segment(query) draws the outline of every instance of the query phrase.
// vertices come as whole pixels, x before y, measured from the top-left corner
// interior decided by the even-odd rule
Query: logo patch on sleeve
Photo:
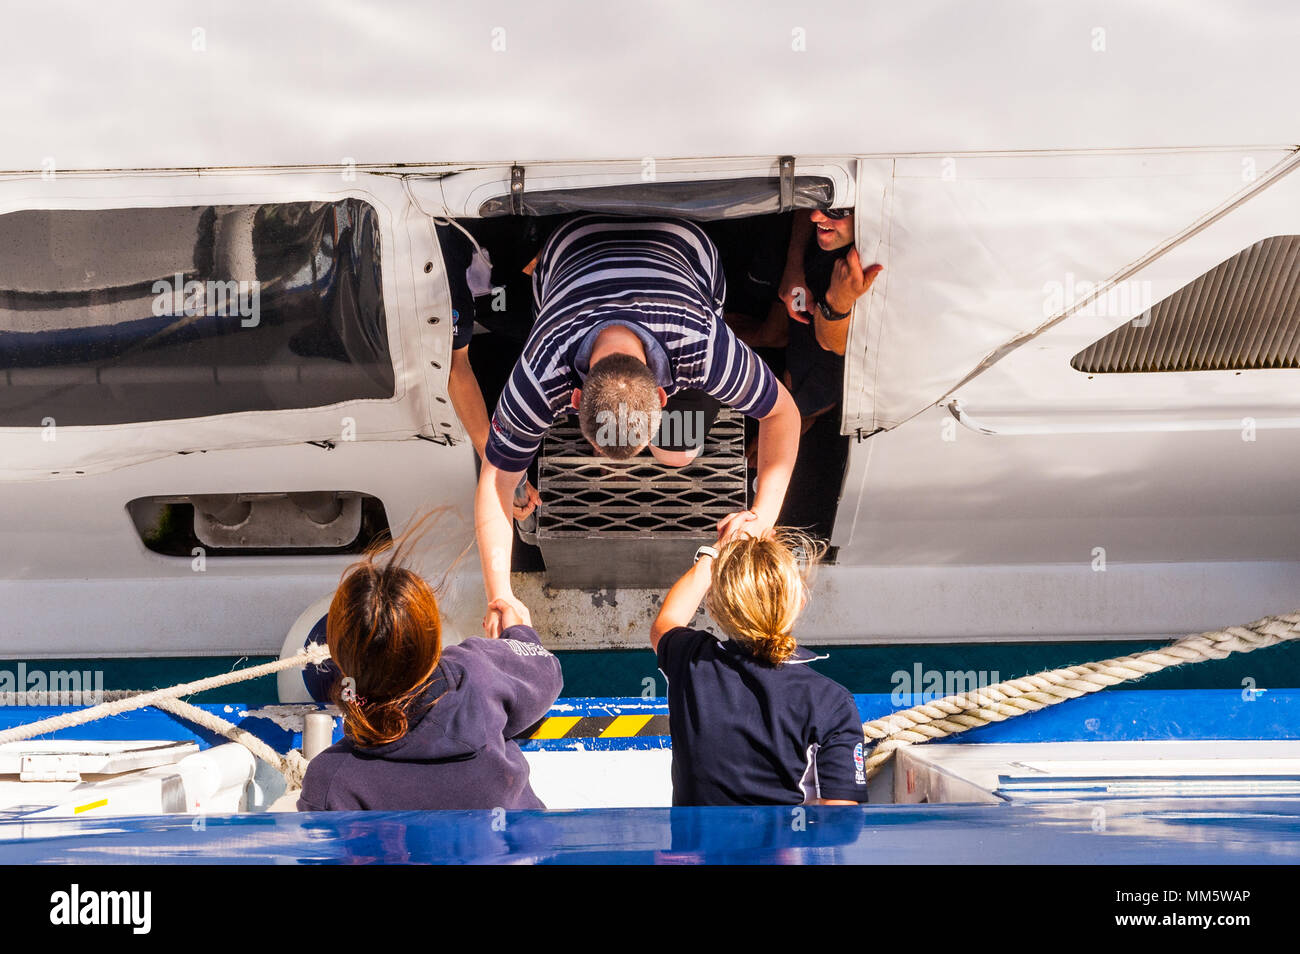
[[[542,646],[534,643],[519,641],[511,639],[503,640],[511,649],[516,655],[525,656],[551,656],[552,654]]]
[[[866,781],[863,751],[864,746],[862,742],[855,744],[854,755],[853,753],[855,768],[855,783],[859,785],[865,785]]]

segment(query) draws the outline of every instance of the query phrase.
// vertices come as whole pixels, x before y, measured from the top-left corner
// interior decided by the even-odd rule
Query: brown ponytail
[[[391,743],[404,736],[409,727],[408,709],[430,678],[441,656],[441,623],[434,588],[417,573],[401,565],[423,520],[396,541],[385,541],[367,551],[360,561],[347,568],[331,603],[326,624],[326,639],[340,676],[332,696],[344,715],[344,733],[359,746],[370,747]],[[391,549],[388,560],[378,559]]]
[[[826,545],[797,531],[781,528],[764,537],[741,536],[723,547],[713,565],[711,584],[706,600],[707,609],[728,637],[757,658],[773,665],[780,665],[792,656],[797,646],[791,631],[806,602],[807,582],[812,568],[825,551]]]

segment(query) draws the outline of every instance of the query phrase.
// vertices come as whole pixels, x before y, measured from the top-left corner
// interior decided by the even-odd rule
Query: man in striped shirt
[[[737,339],[722,319],[725,282],[716,248],[699,227],[687,221],[584,215],[559,226],[542,249],[532,279],[538,318],[494,412],[476,497],[476,528],[488,601],[513,598],[510,587],[511,514],[515,489],[540,447],[546,431],[557,418],[576,409],[582,430],[598,454],[624,460],[649,446],[656,459],[669,466],[684,466],[700,452],[704,431],[723,403],[759,420],[757,489],[751,509],[728,516],[723,525],[743,523],[747,531],[758,534],[773,526],[782,504],[798,448],[800,416],[791,396],[753,351]],[[493,636],[500,622],[489,612],[484,628]]]

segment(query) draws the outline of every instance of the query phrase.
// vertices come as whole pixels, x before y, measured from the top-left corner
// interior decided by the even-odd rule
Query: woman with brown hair
[[[780,529],[755,537],[734,526],[723,532],[716,547],[700,546],[694,565],[671,588],[651,629],[650,640],[668,684],[674,805],[819,804],[855,804],[867,800],[861,721],[853,697],[845,688],[806,666],[819,656],[798,647],[791,631],[808,598],[807,574],[826,547],[797,532]],[[726,639],[689,627],[703,598]]]
[[[498,617],[500,638],[470,637],[458,645],[442,648],[440,616],[434,589],[417,573],[402,564],[414,538],[410,532],[398,542],[374,549],[346,570],[329,608],[325,636],[339,675],[333,698],[343,713],[345,738],[313,758],[305,775],[298,810],[433,809],[540,809],[545,807],[529,787],[529,767],[515,739],[544,716],[563,688],[559,661],[541,645],[525,606],[515,600],[495,600],[488,613]],[[379,557],[391,548],[388,560]]]

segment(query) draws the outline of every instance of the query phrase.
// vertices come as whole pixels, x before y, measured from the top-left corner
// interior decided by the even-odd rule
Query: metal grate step
[[[590,588],[662,588],[671,585],[689,564],[695,548],[716,538],[716,525],[724,516],[747,507],[744,428],[742,415],[725,407],[708,433],[702,455],[685,468],[668,468],[656,463],[648,450],[628,461],[614,461],[596,456],[572,417],[551,427],[540,458],[538,488],[541,498],[537,536],[551,586]]]

